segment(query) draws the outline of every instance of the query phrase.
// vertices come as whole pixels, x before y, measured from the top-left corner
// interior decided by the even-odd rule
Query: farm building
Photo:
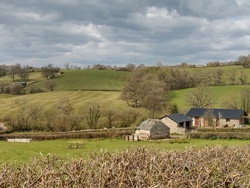
[[[204,127],[211,125],[210,126],[233,127],[245,124],[246,118],[248,115],[244,110],[226,109],[218,109],[198,108],[191,108],[186,115],[193,119],[193,126],[197,126]]]
[[[164,123],[159,120],[151,119],[147,119],[139,124],[139,125],[136,129],[134,136],[138,138],[138,140],[142,140],[157,139],[168,138],[170,135],[170,131],[169,127],[167,127]]]
[[[191,128],[192,124],[192,118],[189,117],[184,114],[169,114],[171,115],[166,115],[160,118],[161,121],[170,128],[170,133],[175,133],[184,134],[187,130]]]

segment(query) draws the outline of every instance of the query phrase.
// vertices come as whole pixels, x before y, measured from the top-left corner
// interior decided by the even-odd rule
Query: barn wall
[[[227,123],[226,119],[222,118],[218,121],[217,126],[223,126],[228,125],[230,127],[237,125],[239,125],[245,121],[243,119],[242,122],[238,119],[230,119],[229,123],[228,121]],[[207,127],[208,125],[206,124],[206,120],[205,122],[203,117],[200,117],[199,120],[199,126],[197,127]],[[213,123],[215,127],[216,125],[216,119],[213,119]],[[195,118],[192,118],[194,123],[195,119]]]
[[[140,140],[148,140],[150,137],[150,131],[144,130],[136,130],[134,135],[139,137],[137,138]]]
[[[229,123],[228,121],[227,123],[226,119],[220,119],[220,126],[229,125],[227,126],[232,127],[236,125],[236,126],[239,125],[240,125],[240,121],[237,119],[230,119]]]
[[[162,122],[170,128],[170,133],[172,133],[185,134],[185,130],[184,128],[178,127],[178,123],[177,123],[169,118],[163,117],[165,118],[161,119]]]

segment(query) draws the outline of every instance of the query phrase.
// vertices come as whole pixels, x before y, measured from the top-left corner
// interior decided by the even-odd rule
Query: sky
[[[10,65],[17,63],[36,67],[40,67],[52,64],[62,68],[66,63],[83,68],[97,64],[116,66],[124,66],[130,63],[137,65],[142,64],[152,66],[159,62],[163,65],[175,65],[185,62],[191,64],[204,65],[212,61],[224,62],[237,60],[239,56],[250,54],[250,0],[245,0],[0,0],[0,64]]]

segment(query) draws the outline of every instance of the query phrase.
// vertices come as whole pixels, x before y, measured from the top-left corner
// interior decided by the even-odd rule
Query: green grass
[[[53,79],[52,80],[56,82],[57,86],[55,89],[57,91],[66,91],[87,90],[98,90],[96,91],[105,90],[113,90],[120,91],[127,82],[127,81],[129,74],[130,73],[122,71],[106,70],[65,70],[63,72],[65,73],[60,75]],[[43,86],[47,79],[43,79],[43,80],[37,83],[36,85],[46,91],[47,89]]]
[[[12,95],[1,94],[0,97],[1,108],[0,109],[0,119],[7,116],[15,111],[13,107],[14,102],[18,99],[22,99],[28,101],[30,104],[39,105],[44,109],[49,109],[53,107],[60,99],[64,98],[68,98],[69,100],[76,112],[80,109],[79,108],[83,107],[89,103],[97,104],[101,107],[110,107],[110,104],[112,104],[112,108],[116,108],[120,109],[123,108],[127,108],[127,104],[119,98],[120,96],[120,92],[104,91],[54,91],[52,92],[47,92],[35,94],[25,95],[18,96]]]
[[[90,153],[95,152],[99,152],[102,150],[106,150],[112,153],[112,152],[121,151],[127,149],[127,148],[143,146],[152,147],[162,150],[169,150],[184,149],[187,147],[194,147],[201,148],[207,146],[221,145],[224,146],[239,145],[250,144],[249,140],[193,140],[188,140],[189,143],[177,143],[171,144],[169,140],[147,141],[134,142],[130,141],[125,141],[122,139],[96,139],[92,140],[83,139],[79,140],[64,140],[38,141],[33,141],[29,143],[11,143],[4,141],[0,142],[1,151],[0,156],[0,163],[8,162],[26,162],[32,158],[37,156],[51,154],[55,154],[63,158],[68,157],[73,158],[88,158]],[[69,149],[68,147],[70,143],[75,141],[80,141],[84,143],[84,149]]]
[[[223,102],[228,98],[230,93],[237,93],[241,90],[243,89],[250,88],[250,86],[214,86],[209,88],[211,89],[213,95],[214,95],[216,100],[214,105],[210,107],[217,108],[226,108],[223,106]],[[190,106],[186,103],[186,98],[185,96],[191,91],[195,89],[193,88],[187,88],[189,89],[184,89],[171,91],[172,102],[177,104],[178,107],[180,111],[184,112],[188,112],[186,111],[189,110]]]

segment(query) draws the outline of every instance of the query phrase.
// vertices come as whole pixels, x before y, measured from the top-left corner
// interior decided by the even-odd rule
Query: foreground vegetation
[[[219,146],[213,147],[208,147],[201,149],[190,147],[179,151],[175,150],[163,151],[148,147],[140,147],[126,150],[121,152],[111,153],[107,150],[100,153],[91,155],[91,160],[77,159],[73,159],[63,160],[55,155],[50,155],[43,157],[35,158],[27,164],[20,164],[13,166],[6,164],[2,165],[0,175],[0,183],[1,187],[91,187],[176,187],[180,188],[191,187],[195,187],[199,188],[204,187],[250,187],[250,165],[249,161],[250,155],[250,144],[245,146],[223,147]]]

